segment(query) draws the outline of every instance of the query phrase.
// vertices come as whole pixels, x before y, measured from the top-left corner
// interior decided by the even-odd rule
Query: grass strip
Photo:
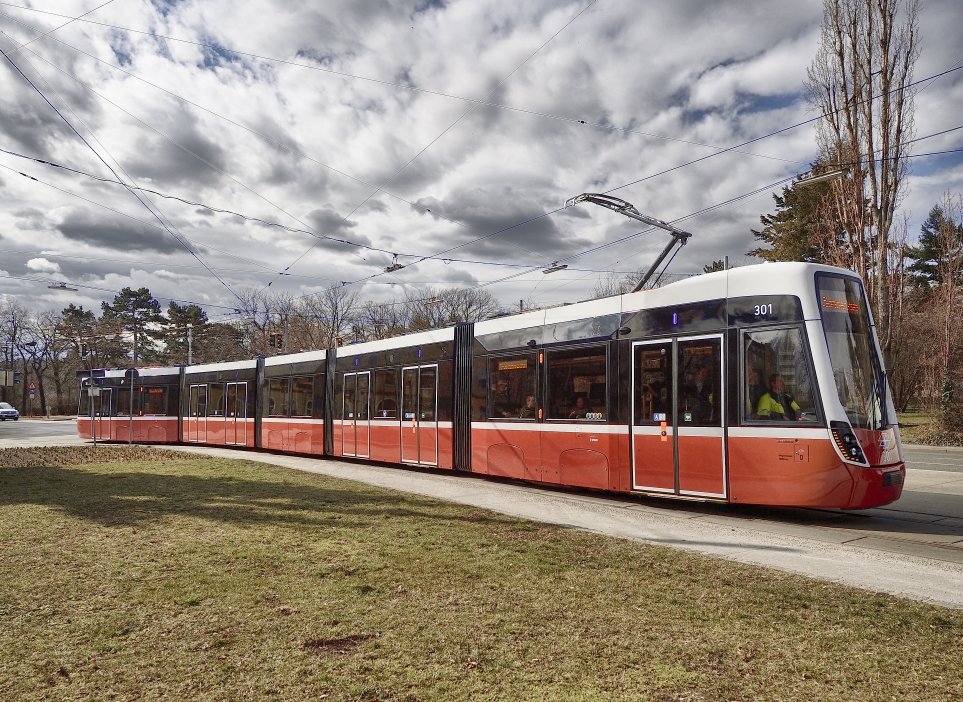
[[[497,515],[490,512],[242,460],[212,459],[150,451],[113,462],[78,464],[61,449],[34,449],[36,466],[0,467],[0,699],[35,700],[554,700],[947,700],[963,698],[963,613],[766,569]]]

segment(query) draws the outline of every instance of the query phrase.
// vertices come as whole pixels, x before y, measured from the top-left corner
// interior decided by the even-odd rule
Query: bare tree
[[[848,166],[852,178],[834,182],[832,197],[838,219],[845,228],[850,267],[861,274],[874,307],[881,343],[887,356],[894,342],[891,331],[893,226],[897,207],[905,189],[906,157],[914,129],[913,70],[919,51],[918,16],[919,0],[824,0],[821,46],[808,72],[807,86],[812,106],[822,114],[816,131],[821,163]]]
[[[309,332],[304,348],[321,349],[337,346],[337,339],[347,337],[361,309],[359,294],[346,286],[333,286],[320,293],[303,297],[299,303],[299,312],[308,324],[306,328]]]

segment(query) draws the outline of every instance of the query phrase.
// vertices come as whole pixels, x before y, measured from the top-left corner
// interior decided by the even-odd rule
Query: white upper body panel
[[[200,364],[186,367],[185,371],[188,375],[193,374],[218,371],[252,369],[256,368],[257,363],[256,359],[250,359],[241,361]]]
[[[326,357],[326,350],[316,350],[314,351],[307,351],[291,354],[281,355],[266,357],[264,364],[267,367],[271,367],[293,363],[317,361],[323,361]]]

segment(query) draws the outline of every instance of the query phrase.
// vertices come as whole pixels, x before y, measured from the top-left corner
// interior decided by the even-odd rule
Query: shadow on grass
[[[440,514],[438,503],[412,496],[378,492],[361,487],[357,489],[313,486],[308,484],[218,475],[211,476],[156,474],[145,472],[94,472],[71,467],[0,468],[0,506],[33,504],[59,508],[66,514],[106,526],[137,526],[169,516],[186,516],[245,525],[281,524],[336,528],[369,526],[372,518],[411,518],[487,523],[494,525],[514,523],[509,519],[483,513]]]

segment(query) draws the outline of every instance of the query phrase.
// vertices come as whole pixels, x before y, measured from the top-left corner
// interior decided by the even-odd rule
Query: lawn
[[[613,700],[943,700],[963,698],[963,612],[862,591],[799,576],[502,516],[494,513],[241,460],[211,459],[146,449],[77,447],[0,453],[0,700]]]
[[[900,427],[901,440],[905,443],[924,443],[927,439],[929,426],[935,421],[935,414],[927,411],[916,411],[914,412],[908,412],[898,413],[898,420]]]

